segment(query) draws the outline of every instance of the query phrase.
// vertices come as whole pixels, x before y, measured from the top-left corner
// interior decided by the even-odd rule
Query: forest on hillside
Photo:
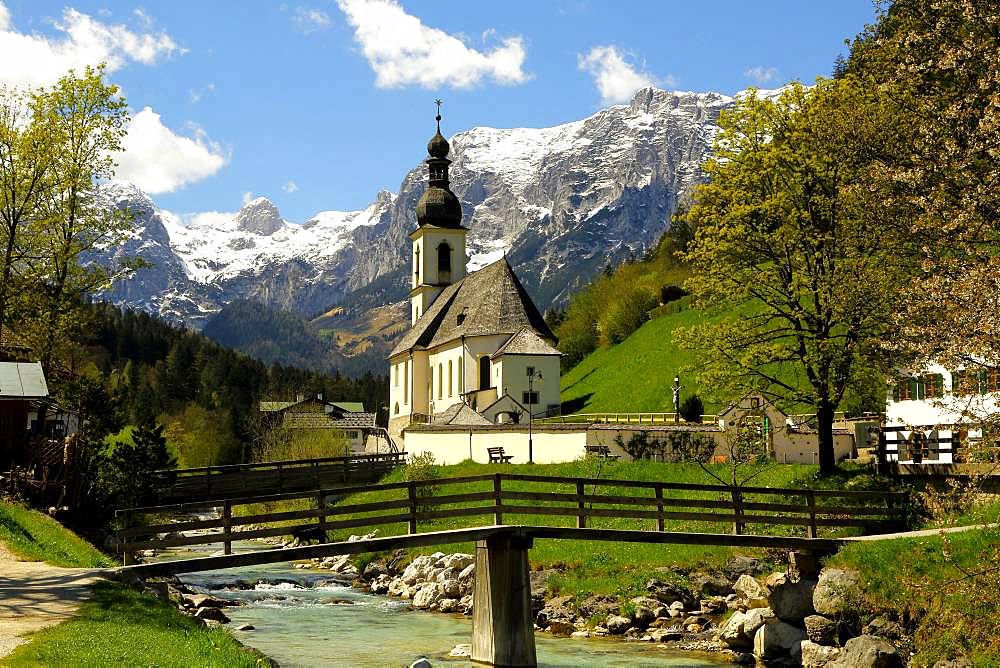
[[[87,341],[94,364],[105,384],[122,424],[163,424],[167,438],[183,466],[199,466],[247,461],[254,455],[253,446],[261,436],[261,420],[256,403],[261,400],[294,400],[298,395],[321,396],[328,400],[359,401],[374,413],[387,403],[387,377],[367,374],[355,379],[292,366],[270,365],[214,342],[202,334],[172,325],[146,313],[120,309],[107,303],[93,305],[94,333]]]

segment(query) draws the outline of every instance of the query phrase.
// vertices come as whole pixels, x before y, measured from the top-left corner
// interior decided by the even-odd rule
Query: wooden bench
[[[594,455],[605,459],[614,460],[618,460],[621,455],[612,455],[609,447],[604,445],[591,445],[586,447],[586,453],[589,455]]]
[[[487,448],[489,459],[489,463],[509,463],[513,457],[512,455],[505,455],[503,447],[491,447]]]

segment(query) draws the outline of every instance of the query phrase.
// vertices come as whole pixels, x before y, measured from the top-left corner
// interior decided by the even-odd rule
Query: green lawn
[[[71,620],[32,635],[32,642],[19,648],[10,656],[0,661],[0,665],[16,667],[53,666],[147,666],[187,668],[193,666],[203,667],[268,666],[269,662],[258,653],[241,645],[224,629],[207,630],[169,604],[136,592],[121,584],[106,582],[95,586],[94,597],[83,605]]]
[[[710,315],[695,309],[685,308],[674,313],[668,313],[647,322],[620,344],[595,350],[561,378],[561,396],[565,411],[580,412],[672,412],[672,386],[675,375],[681,375],[683,385],[682,396],[698,393],[704,404],[706,413],[715,413],[727,405],[735,398],[706,387],[699,387],[690,368],[696,364],[696,357],[691,351],[681,348],[674,340],[673,332],[678,328],[691,326],[704,322],[713,322],[734,315],[730,312]]]
[[[55,566],[70,567],[108,567],[114,565],[111,559],[103,554],[92,545],[69,530],[47,515],[18,504],[0,501],[0,542],[20,559],[31,561],[44,561]]]
[[[916,619],[914,665],[933,665],[937,660],[966,655],[977,668],[1000,665],[1000,531],[994,526],[985,530],[977,529],[948,535],[859,543],[846,547],[826,562],[831,565],[855,569],[863,575],[864,593],[858,609],[869,618],[884,611],[896,611],[902,619]]]
[[[639,594],[650,577],[673,577],[666,570],[674,566],[687,570],[720,566],[736,552],[765,556],[763,552],[704,546],[662,545],[565,540],[538,540],[529,553],[533,568],[559,567],[562,572],[550,580],[550,585],[567,593],[615,593],[623,596]],[[652,495],[652,490],[615,487],[613,479],[702,483],[714,483],[697,465],[667,464],[651,462],[603,462],[594,458],[570,463],[542,465],[486,465],[469,462],[438,468],[442,477],[478,475],[497,472],[570,477],[599,477],[610,480],[597,491],[603,494]],[[753,483],[762,486],[797,486],[812,478],[817,468],[805,465],[776,465],[765,470]],[[420,521],[419,531],[443,530],[492,524],[492,513],[483,515]],[[596,528],[655,529],[655,519],[590,518],[588,526]],[[574,526],[575,517],[504,514],[506,524],[536,524]],[[665,530],[728,532],[732,527],[718,523],[667,520]],[[368,503],[406,498],[406,490],[377,490],[352,496],[344,504]],[[503,490],[575,493],[575,485],[554,486],[528,482],[505,482]],[[486,491],[493,486],[488,482],[443,485],[434,491],[435,496]],[[718,493],[664,490],[664,498],[715,498]],[[437,551],[472,551],[471,543],[414,550],[413,554]],[[405,534],[406,524],[379,525],[377,536]],[[405,472],[401,468],[382,481],[395,482],[404,479]],[[364,533],[364,528],[336,531],[336,539],[345,539],[349,533]],[[487,506],[490,501],[458,503],[465,507],[476,504]],[[401,511],[388,510],[374,513],[387,515]],[[804,532],[803,528],[793,527],[788,532]],[[518,502],[541,506],[547,502]],[[364,517],[357,515],[332,518]],[[762,532],[761,526],[750,531]]]

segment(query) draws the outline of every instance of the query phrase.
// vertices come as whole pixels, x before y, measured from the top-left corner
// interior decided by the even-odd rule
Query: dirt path
[[[0,544],[0,658],[7,656],[19,645],[29,641],[24,636],[29,633],[61,622],[72,616],[80,603],[88,597],[90,586],[100,579],[100,571],[94,569],[62,568],[51,566],[42,562],[28,562],[18,561]]]

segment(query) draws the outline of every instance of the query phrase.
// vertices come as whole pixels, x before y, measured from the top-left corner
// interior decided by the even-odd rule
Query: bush
[[[190,403],[179,413],[162,420],[165,425],[165,433],[167,440],[181,467],[199,467],[239,463],[242,459],[242,444],[236,435],[231,413],[226,409],[209,410],[197,404]]]
[[[102,491],[112,506],[119,508],[147,505],[155,500],[156,488],[153,475],[155,471],[174,467],[176,463],[169,454],[161,425],[141,425],[132,430],[130,439],[120,439],[110,443],[101,456],[98,465],[98,474]]]
[[[656,298],[650,290],[636,287],[628,290],[622,294],[620,298],[610,304],[608,309],[599,321],[599,327],[604,345],[614,345],[623,341],[649,319],[649,311],[657,305]]]
[[[441,478],[440,466],[436,465],[433,453],[427,451],[411,456],[409,463],[404,467],[403,476],[404,480],[410,482],[420,482],[435,481]],[[427,484],[417,487],[416,491],[418,498],[427,498],[436,496],[441,486],[433,484]],[[420,510],[426,509],[421,505]]]
[[[679,409],[680,416],[687,422],[692,423],[701,423],[704,410],[704,405],[698,394],[692,394],[683,401]]]

